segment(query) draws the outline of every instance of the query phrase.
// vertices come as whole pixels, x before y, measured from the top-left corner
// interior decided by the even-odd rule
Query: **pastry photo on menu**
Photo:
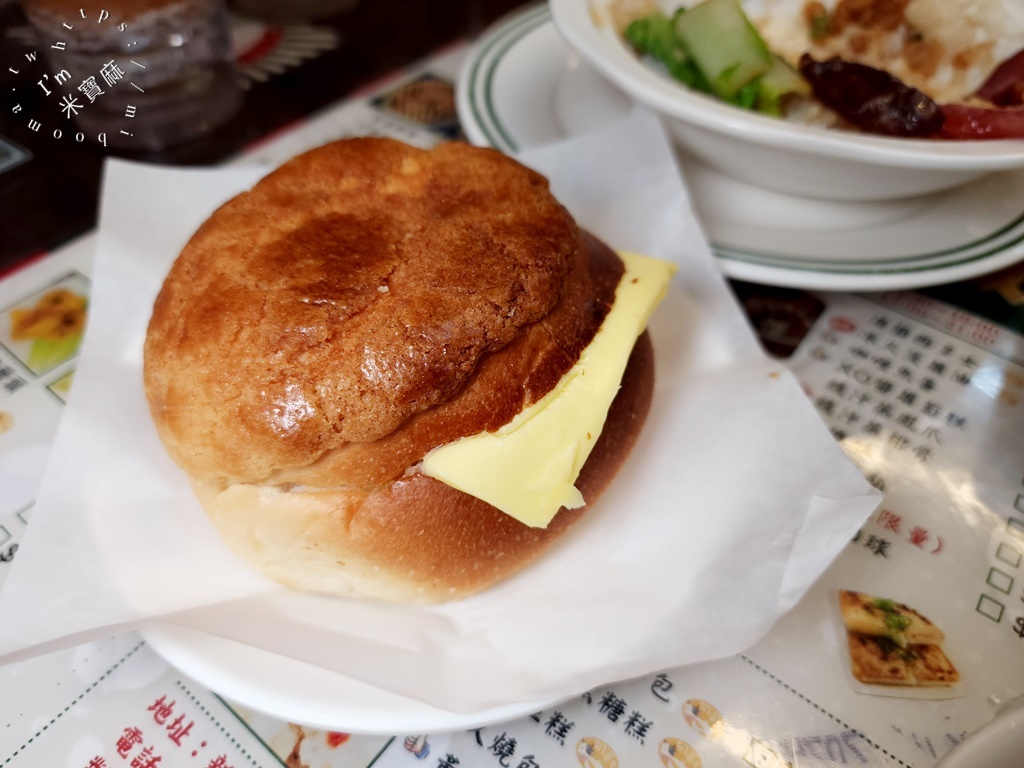
[[[917,609],[890,597],[875,595],[853,590],[843,589],[837,592],[837,605],[843,632],[847,666],[858,691],[877,695],[913,698],[947,698],[962,695],[960,671],[945,650],[947,638],[943,630]]]
[[[59,281],[40,291],[26,297],[12,306],[0,310],[0,346],[4,347],[36,376],[47,373],[76,355],[83,336],[88,308],[89,284],[88,279],[78,273],[71,273]]]

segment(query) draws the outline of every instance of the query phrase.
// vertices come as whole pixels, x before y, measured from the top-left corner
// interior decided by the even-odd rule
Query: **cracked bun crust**
[[[610,249],[582,231],[551,194],[543,177],[495,151],[454,143],[423,151],[386,138],[337,141],[299,156],[217,210],[194,235],[171,269],[154,306],[145,344],[144,381],[154,421],[170,456],[186,471],[203,505],[230,546],[268,576],[295,588],[408,602],[429,602],[463,597],[515,572],[554,541],[584,510],[561,510],[547,529],[531,529],[487,504],[417,472],[416,465],[434,447],[468,435],[495,430],[551,390],[593,337],[612,304],[624,265]],[[624,460],[647,412],[653,383],[653,355],[645,335],[635,348],[621,389],[577,485],[590,503]]]

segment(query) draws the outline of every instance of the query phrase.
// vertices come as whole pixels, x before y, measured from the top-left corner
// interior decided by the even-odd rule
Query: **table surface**
[[[486,727],[411,734],[361,735],[287,722],[229,701],[175,671],[134,633],[0,668],[0,766],[14,768],[61,762],[84,766],[318,766],[481,765],[526,768],[543,765],[783,766],[810,765],[929,766],[993,716],[1003,701],[1024,692],[1024,349],[1024,301],[1018,275],[996,287],[982,279],[920,291],[879,294],[814,293],[731,281],[731,286],[767,351],[794,372],[828,428],[857,464],[886,493],[883,503],[805,600],[757,645],[739,656],[602,687],[556,707]],[[426,74],[451,85],[467,52],[466,43],[519,3],[464,0],[445,4],[364,0],[346,13],[305,23],[335,34],[337,43],[260,81],[251,80],[240,115],[207,138],[158,154],[115,155],[156,164],[188,166],[280,160],[354,125],[435,143],[451,134],[394,120],[371,97]],[[0,174],[0,318],[31,303],[54,285],[88,293],[101,168],[108,151],[35,132],[5,109],[0,114],[0,137],[29,151],[31,160]],[[964,678],[951,692],[859,687],[842,669],[843,655],[815,650],[845,643],[821,634],[833,626],[822,607],[840,588],[859,586],[898,597],[936,621],[947,633],[945,648]],[[73,370],[73,353],[48,367],[12,341],[3,319],[0,326],[0,579],[5,578],[31,516],[32,491],[45,462],[23,470],[26,444],[55,432]],[[26,51],[20,8],[0,2],[1,63]],[[0,92],[12,86],[12,77],[0,72]],[[16,419],[5,434],[4,415]]]

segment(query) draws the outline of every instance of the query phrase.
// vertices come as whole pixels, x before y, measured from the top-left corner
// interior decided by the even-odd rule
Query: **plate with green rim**
[[[750,186],[719,173],[680,151],[679,160],[697,213],[722,271],[731,278],[780,286],[824,290],[867,291],[915,288],[965,280],[1004,268],[1024,259],[1024,171],[995,173],[949,191],[916,198],[862,203],[839,202],[793,197]],[[626,115],[635,105],[631,99],[605,80],[566,44],[553,24],[547,6],[530,6],[498,21],[473,46],[462,65],[457,84],[457,106],[462,127],[471,142],[494,147],[509,154],[574,136]]]

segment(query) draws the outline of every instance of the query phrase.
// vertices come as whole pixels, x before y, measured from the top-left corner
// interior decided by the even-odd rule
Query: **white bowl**
[[[616,32],[605,10],[610,0],[548,0],[556,27],[569,44],[612,82],[637,101],[659,112],[679,144],[721,172],[759,187],[812,198],[862,201],[912,197],[961,185],[986,173],[1024,167],[1024,140],[950,141],[881,137],[800,124],[743,110],[690,90],[644,64]]]

